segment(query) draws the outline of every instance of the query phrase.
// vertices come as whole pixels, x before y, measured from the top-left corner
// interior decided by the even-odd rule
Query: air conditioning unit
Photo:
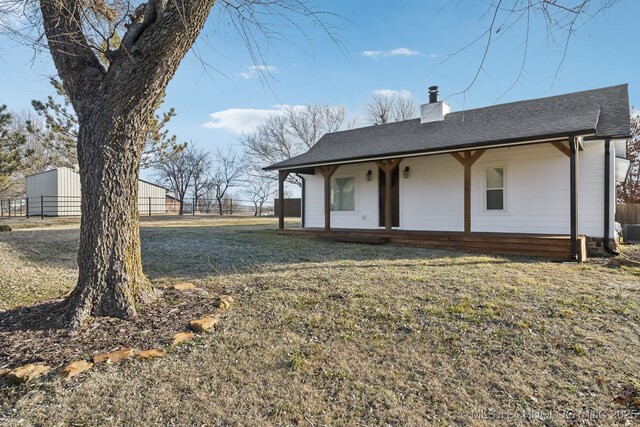
[[[640,243],[640,224],[629,224],[623,226],[623,235],[625,243]]]

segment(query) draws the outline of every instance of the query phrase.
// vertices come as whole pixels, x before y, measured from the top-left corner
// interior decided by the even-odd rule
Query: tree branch
[[[40,7],[43,18],[44,28],[51,54],[66,91],[70,96],[71,101],[78,115],[82,115],[85,110],[85,104],[97,89],[99,82],[105,74],[105,69],[89,46],[82,28],[81,17],[81,7],[78,0],[40,0]]]

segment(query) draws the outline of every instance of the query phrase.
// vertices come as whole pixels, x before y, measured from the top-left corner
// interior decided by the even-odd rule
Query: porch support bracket
[[[484,149],[480,149],[473,152],[469,151],[461,152],[463,153],[457,152],[450,153],[457,161],[463,165],[464,169],[464,233],[468,235],[471,233],[471,166],[483,155],[486,150]]]

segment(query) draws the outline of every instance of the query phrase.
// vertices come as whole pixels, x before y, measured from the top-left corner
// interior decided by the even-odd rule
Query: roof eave
[[[571,135],[586,137],[591,137],[595,135],[596,129],[590,128],[581,130],[527,137],[489,141],[478,143],[463,144],[442,149],[416,150],[411,151],[387,153],[371,156],[363,156],[316,162],[306,162],[297,164],[281,166],[282,162],[263,168],[264,171],[283,170],[293,170],[311,167],[336,164],[357,163],[386,159],[400,156],[409,157],[413,157],[424,155],[444,154],[459,151],[465,151],[484,148],[497,148],[506,147],[514,145],[521,145],[541,143],[567,138]]]

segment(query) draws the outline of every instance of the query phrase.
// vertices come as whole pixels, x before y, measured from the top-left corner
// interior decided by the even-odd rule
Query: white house
[[[429,103],[421,105],[421,118],[325,134],[307,153],[264,168],[280,171],[280,193],[287,175],[294,172],[303,178],[303,213],[301,230],[285,230],[280,220],[281,232],[325,236],[338,240],[400,243],[483,251],[542,255],[553,258],[581,260],[586,257],[587,247],[615,253],[616,239],[614,220],[616,179],[624,181],[630,164],[626,157],[626,142],[631,134],[627,84],[452,113],[446,103],[438,100],[438,89],[434,86],[429,89]]]
[[[26,194],[28,202],[29,216],[76,216],[81,215],[81,187],[79,174],[70,168],[60,167],[26,177]],[[139,179],[139,207],[141,214],[157,214],[166,212],[166,189],[157,185]]]

